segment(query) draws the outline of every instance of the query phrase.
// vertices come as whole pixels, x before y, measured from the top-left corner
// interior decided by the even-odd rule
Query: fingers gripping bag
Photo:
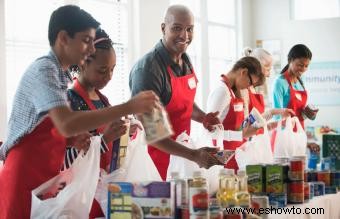
[[[215,166],[208,168],[210,169],[201,168],[194,162],[178,156],[170,155],[170,160],[167,172],[167,180],[171,180],[171,172],[178,172],[181,178],[191,178],[196,170],[200,170],[203,174],[203,175],[207,180],[209,188],[209,193],[213,193],[217,191],[218,187],[218,180],[216,180],[219,172],[224,166]],[[213,144],[213,139],[217,139],[217,145],[219,148],[223,148],[223,128],[217,127],[215,132],[212,133],[204,129],[198,140],[194,141],[186,132],[181,133],[176,139],[177,142],[189,148],[194,149],[198,149],[202,147],[215,147]]]

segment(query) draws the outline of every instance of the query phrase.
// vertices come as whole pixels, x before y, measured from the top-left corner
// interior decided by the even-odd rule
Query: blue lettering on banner
[[[303,75],[303,79],[305,83],[306,87],[308,91],[308,102],[315,105],[340,105],[340,61],[338,62],[321,62],[311,63],[309,67],[307,72]]]

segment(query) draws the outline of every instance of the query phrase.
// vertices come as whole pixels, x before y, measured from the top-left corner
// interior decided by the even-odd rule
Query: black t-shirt
[[[162,103],[165,107],[169,103],[172,95],[170,76],[167,72],[167,67],[169,64],[174,74],[179,77],[180,76],[191,74],[192,66],[188,56],[184,53],[182,56],[183,62],[183,69],[171,59],[169,53],[164,46],[161,40],[156,45],[153,50],[146,54],[135,64],[130,73],[129,82],[130,89],[133,96],[137,94],[141,91],[148,90],[152,90],[159,96]]]

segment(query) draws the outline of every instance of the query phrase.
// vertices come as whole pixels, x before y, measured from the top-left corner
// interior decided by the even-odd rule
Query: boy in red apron
[[[91,112],[74,112],[69,108],[66,95],[66,91],[69,80],[68,68],[73,64],[82,65],[85,61],[95,50],[93,44],[96,28],[100,25],[92,16],[77,6],[69,5],[58,8],[52,13],[49,24],[48,36],[51,47],[49,54],[38,59],[27,69],[22,78],[15,96],[13,109],[9,122],[7,139],[0,148],[0,159],[4,161],[4,166],[0,173],[0,219],[25,219],[30,217],[31,201],[31,191],[40,185],[58,174],[62,165],[67,143],[66,137],[76,138],[80,134],[88,135],[87,131],[92,130],[106,123],[117,119],[127,114],[144,112],[149,111],[158,104],[157,97],[150,91],[146,92],[124,104],[117,106]],[[89,146],[89,141],[84,140],[85,143],[79,145],[85,148]]]

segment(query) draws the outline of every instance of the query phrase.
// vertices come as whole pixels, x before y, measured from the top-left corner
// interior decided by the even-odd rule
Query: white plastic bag
[[[288,117],[286,120],[286,125],[284,129],[282,129],[282,121],[278,121],[277,131],[274,146],[274,157],[286,157],[290,158],[294,156],[306,156],[307,137],[297,117]],[[297,128],[296,132],[293,131],[293,122],[294,122]]]
[[[220,170],[224,168],[223,166],[215,166],[208,168],[210,169],[201,168],[194,162],[178,156],[170,155],[170,160],[167,172],[167,180],[171,179],[171,172],[179,172],[181,178],[190,178],[193,176],[193,172],[198,170],[202,172],[204,177],[207,179],[209,189],[209,193],[212,194],[216,192],[219,186],[218,183],[218,175]],[[223,148],[223,128],[217,127],[216,131],[213,134],[204,129],[198,141],[193,141],[188,134],[184,132],[177,136],[176,141],[185,146],[193,149],[197,149],[201,147],[214,147],[212,139],[217,139],[217,147]]]
[[[127,149],[127,153],[126,158],[123,164],[120,169],[121,181],[130,182],[153,181],[162,181],[157,169],[148,152],[147,144],[145,138],[145,133],[144,129],[142,130],[138,130],[138,134],[137,134],[136,138],[129,142]],[[115,173],[117,177],[115,181],[117,181],[118,173]]]
[[[262,134],[256,135],[251,138],[251,140],[247,141],[242,145],[238,148],[236,149],[235,154],[235,158],[237,163],[240,170],[245,170],[246,165],[258,164],[262,163],[264,164],[268,164],[273,163],[273,154],[271,149],[270,138],[266,124],[264,127],[264,133]]]
[[[91,144],[87,152],[81,151],[71,167],[41,185],[32,191],[31,218],[37,219],[72,218],[88,218],[94,197],[99,177],[100,163],[100,148],[101,136],[91,137]],[[37,197],[43,197],[41,199]]]
[[[127,149],[125,161],[120,168],[116,170],[109,174],[102,174],[99,181],[95,196],[95,198],[99,203],[104,214],[107,214],[108,190],[108,182],[132,182],[155,181],[162,181],[157,169],[148,153],[147,149],[147,145],[145,139],[145,134],[144,130],[138,130],[138,133],[135,139],[129,141]],[[142,126],[140,122],[138,120],[138,124]]]
[[[295,125],[298,131],[294,132],[294,142],[295,144],[293,156],[306,156],[307,152],[307,135],[302,126],[298,118],[296,117],[292,117],[293,121],[295,121]]]

